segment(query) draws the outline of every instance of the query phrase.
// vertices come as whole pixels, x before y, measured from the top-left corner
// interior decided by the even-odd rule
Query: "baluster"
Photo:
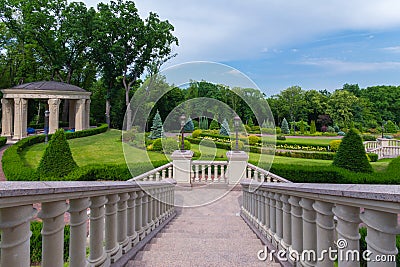
[[[270,223],[270,208],[269,203],[270,201],[268,192],[264,191],[263,193],[264,199],[264,224],[263,231],[269,241],[271,241],[271,236],[269,235]]]
[[[260,176],[261,180],[260,180],[263,184],[265,181],[265,174],[264,173],[260,173]]]
[[[260,181],[259,178],[259,172],[256,170],[254,170],[254,180],[258,182]]]
[[[328,251],[329,249],[334,247],[334,222],[332,210],[333,204],[325,202],[320,201],[316,201],[313,205],[313,207],[316,212],[316,223],[317,227],[316,231],[317,235],[317,252],[318,258],[324,250]],[[328,258],[326,253],[322,260],[318,260],[318,266],[332,266],[333,262]]]
[[[270,208],[269,210],[270,214],[269,219],[270,217],[270,225],[269,234],[271,237],[271,242],[273,243],[275,242],[274,246],[276,247],[276,241],[274,239],[274,237],[276,233],[276,207],[275,209],[276,202],[275,197],[274,199],[275,194],[271,192],[268,195]]]
[[[267,181],[268,183],[271,182],[271,178],[269,174],[267,176]]]
[[[281,248],[280,244],[283,236],[283,216],[282,209],[281,194],[275,193],[275,197],[276,221],[276,233],[274,237],[274,238],[276,242],[276,248],[277,246],[280,250]]]
[[[90,252],[88,261],[88,265],[91,267],[104,265],[105,266],[109,266],[109,258],[108,260],[103,246],[104,236],[104,219],[105,211],[104,206],[108,199],[104,196],[97,197],[91,197],[90,216],[90,235],[89,233],[90,241]]]
[[[118,258],[120,258],[122,254],[121,248],[117,241],[118,228],[117,227],[117,204],[119,200],[118,194],[113,194],[107,196],[108,201],[105,206],[106,207],[105,212],[106,217],[105,218],[105,235],[106,237],[105,242],[105,246],[106,252],[112,263],[116,262]]]
[[[303,249],[303,226],[302,213],[302,209],[299,203],[302,199],[300,197],[290,196],[289,201],[291,208],[291,245],[289,248],[289,258],[290,262],[294,263],[300,260],[300,255],[296,253],[301,253]]]
[[[122,253],[125,254],[130,248],[129,243],[129,239],[127,233],[127,201],[129,198],[129,194],[127,193],[123,193],[119,194],[119,200],[117,206],[117,241],[122,250]]]
[[[195,182],[198,182],[199,180],[199,165],[195,165]]]
[[[220,165],[221,171],[221,177],[226,184],[227,180],[225,176],[225,171],[224,167],[226,167],[224,165]]]
[[[172,167],[169,167],[168,170],[168,178],[172,179],[173,178]]]
[[[130,241],[130,248],[132,248],[137,242],[138,236],[136,231],[135,230],[135,223],[136,225],[135,218],[135,201],[137,197],[137,196],[136,192],[130,192],[129,194],[129,198],[127,202],[127,234]]]
[[[252,170],[249,166],[247,169],[247,177],[248,179],[252,179]]]
[[[259,222],[258,204],[259,200],[258,197],[259,191],[257,190],[258,191],[254,191],[254,214],[253,212],[254,216],[254,221],[256,228],[258,228]]]
[[[387,256],[392,255],[397,255],[398,251],[396,247],[396,235],[399,231],[398,222],[398,215],[395,213],[390,213],[382,211],[367,209],[367,207],[361,215],[361,219],[367,226],[367,235],[366,239],[367,245],[367,249],[371,252],[370,259],[377,259],[377,257]],[[385,267],[396,267],[396,260],[390,262],[388,261],[384,262],[372,261],[368,263],[368,266],[376,267],[380,266]]]
[[[207,177],[210,182],[213,182],[214,179],[212,179],[211,170],[211,165],[208,165],[207,169],[208,175],[207,176],[209,177]]]
[[[83,198],[81,199],[74,199],[70,200],[70,206],[69,210],[70,216],[70,244],[69,248],[70,264],[72,266],[86,266],[86,247],[87,225],[88,216],[87,213],[87,209],[89,208],[90,204],[89,198]]]
[[[216,165],[213,166],[214,174],[214,181],[218,181],[219,183],[218,172],[218,166]]]
[[[158,172],[156,172],[156,180],[155,178],[156,181],[160,181],[160,173]]]
[[[138,235],[138,237],[135,241],[135,246],[140,240],[144,239],[142,237],[144,232],[144,228],[142,216],[143,216],[143,202],[142,197],[143,199],[144,194],[142,191],[138,191],[137,193],[137,197],[135,200],[135,230]]]
[[[161,203],[162,205],[162,188],[158,188],[160,189],[156,189],[156,215],[155,213],[156,221],[156,226],[159,226],[161,224],[162,220]]]
[[[161,176],[162,180],[166,179],[166,169],[163,169],[161,172]]]
[[[359,225],[361,221],[359,217],[360,210],[359,208],[342,205],[336,204],[333,208],[333,212],[337,219],[337,223],[336,230],[338,240],[342,239],[347,241],[347,246],[341,250],[345,256],[348,251],[359,251],[359,241],[360,237],[359,230]],[[355,261],[348,261],[343,258],[339,257],[338,260],[338,267],[354,267],[359,266],[359,262]]]
[[[148,191],[148,212],[147,223],[148,227],[147,234],[148,234],[155,228],[155,224],[153,216],[154,206],[154,198],[153,191],[154,190],[150,189]]]
[[[205,175],[206,177],[205,170],[205,165],[201,165],[201,175],[202,173],[201,177],[202,181],[205,181],[206,179]]]
[[[317,242],[316,229],[316,213],[312,206],[314,202],[313,200],[302,198],[300,205],[303,209],[302,220],[303,218],[303,250],[313,251],[316,252],[317,246],[316,247]],[[312,258],[310,261],[307,257],[301,259],[301,263],[306,266],[315,266],[315,262]]]
[[[65,225],[64,218],[64,213],[68,210],[68,206],[65,201],[59,201],[55,202],[43,203],[42,204],[41,210],[37,216],[43,220],[42,239],[42,266],[49,267],[63,266],[64,262],[63,258],[64,237],[64,229]]]
[[[283,233],[283,237],[281,241],[281,246],[286,252],[291,244],[291,206],[289,202],[289,196],[287,195],[282,195],[280,199],[281,199],[283,205],[282,206],[283,217],[282,219]]]
[[[154,181],[154,174],[150,174],[152,175],[149,175],[149,181]]]
[[[24,206],[5,208],[0,208],[0,218],[1,240],[0,245],[1,249],[0,266],[6,266],[21,267],[30,266],[30,239],[31,235],[30,226],[30,221],[36,212],[31,205],[24,205]]]

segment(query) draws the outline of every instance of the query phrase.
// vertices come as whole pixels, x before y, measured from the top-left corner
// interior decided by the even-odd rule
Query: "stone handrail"
[[[69,253],[70,265],[75,267],[92,266],[111,266],[118,262],[118,266],[123,266],[141,247],[175,215],[174,206],[174,196],[175,180],[167,179],[159,182],[1,182],[0,187],[0,219],[1,241],[0,266],[26,267],[30,265],[30,222],[37,218],[43,221],[42,236],[42,266],[53,267],[60,267],[64,266],[63,257],[64,228],[65,224],[64,215],[68,212],[70,216],[70,249]],[[89,247],[90,255],[86,258],[87,240],[87,235],[89,240]],[[39,214],[35,208],[34,204],[41,207]]]
[[[218,182],[223,183],[227,183],[226,170],[228,163],[227,161],[202,161],[196,160],[191,162],[192,172],[191,178],[192,182],[212,182],[216,183]]]
[[[378,142],[376,141],[366,141],[363,143],[365,148],[366,152],[370,152],[370,150],[376,149],[378,146]]]
[[[173,163],[171,162],[164,165],[154,169],[128,180],[129,181],[158,181],[163,180],[167,178],[173,178]]]
[[[292,182],[288,180],[270,172],[256,166],[252,164],[248,163],[247,168],[247,179],[252,179],[258,182],[275,182],[286,183],[290,183]]]
[[[334,266],[334,258],[328,256],[326,252],[335,249],[340,249],[335,253],[338,257],[338,266],[359,266],[356,256],[363,257],[360,252],[359,241],[360,237],[359,230],[360,225],[367,226],[367,241],[368,258],[373,261],[368,262],[368,266],[379,266],[396,267],[395,256],[398,252],[396,248],[396,234],[400,234],[400,228],[398,224],[398,215],[400,211],[400,185],[367,185],[333,184],[274,183],[261,183],[255,189],[253,180],[242,180],[243,194],[243,201],[241,212],[243,218],[257,234],[262,239],[267,243],[270,249],[283,251],[288,260],[282,259],[284,266]],[[320,258],[317,262],[316,258]]]

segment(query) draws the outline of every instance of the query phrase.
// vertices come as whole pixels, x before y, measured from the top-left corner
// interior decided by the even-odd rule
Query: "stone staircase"
[[[242,192],[236,191],[231,191],[228,195],[217,201],[211,204],[195,208],[189,208],[177,209],[178,215],[141,251],[126,266],[231,266],[280,266],[280,264],[272,262],[263,262],[258,260],[257,256],[257,252],[265,247],[238,214],[239,212]]]

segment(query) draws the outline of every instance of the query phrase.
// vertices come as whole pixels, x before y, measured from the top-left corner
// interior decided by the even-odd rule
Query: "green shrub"
[[[286,137],[283,135],[279,135],[275,138],[278,140],[282,141],[286,140]]]
[[[333,160],[335,155],[335,153],[329,152],[313,152],[293,151],[285,151],[279,152],[281,151],[275,151],[275,155],[277,156],[281,156],[295,158],[317,159],[324,160]]]
[[[364,141],[376,141],[376,137],[373,135],[362,135],[363,142]]]
[[[0,147],[3,147],[7,142],[7,137],[0,137]]]
[[[191,148],[191,143],[187,140],[185,138],[184,143],[184,149],[186,150],[190,150]]]
[[[244,146],[244,142],[240,140],[238,140],[238,150],[243,150]],[[235,150],[236,148],[236,140],[232,140],[234,141],[231,141],[231,147],[227,150]],[[219,148],[221,148],[220,146]]]
[[[332,165],[342,168],[355,172],[361,172],[366,173],[373,172],[372,168],[365,153],[365,149],[363,144],[361,138],[353,128],[348,131],[348,132],[344,138],[343,138],[338,150],[335,158]]]
[[[216,117],[214,117],[214,118],[211,122],[209,128],[211,130],[215,130],[220,129],[219,124]]]
[[[397,133],[397,128],[395,124],[396,123],[394,123],[390,120],[389,119],[385,125],[384,124],[385,132],[392,133]]]
[[[2,158],[2,162],[3,170],[7,180],[12,181],[35,181],[39,180],[39,176],[37,174],[35,170],[25,165],[25,161],[21,158],[20,153],[26,148],[35,144],[39,143],[44,142],[45,138],[45,134],[28,137],[23,139],[11,146],[5,151]],[[67,139],[71,139],[89,136],[102,133],[108,130],[108,124],[103,124],[98,127],[75,132],[68,132],[64,134]],[[51,138],[52,134],[49,134],[49,138]]]
[[[202,131],[203,130],[199,129],[192,132],[192,138],[198,138],[202,132]]]
[[[176,139],[172,138],[162,138],[162,151],[165,153],[170,154],[174,151],[178,149],[178,143]],[[153,145],[154,147],[154,144]]]
[[[154,140],[152,144],[152,150],[155,151],[162,151],[163,147],[162,143],[162,139],[160,138],[158,138]]]
[[[374,162],[378,161],[378,156],[379,158],[378,154],[372,153],[368,153],[367,155],[370,161],[370,162]]]
[[[273,128],[261,128],[260,132],[264,134],[268,134],[272,135],[276,134],[276,130]]]
[[[249,145],[254,146],[260,145],[261,143],[261,138],[257,136],[253,135],[250,135],[248,138]]]
[[[32,265],[37,265],[41,262],[42,252],[42,237],[41,232],[43,223],[39,221],[32,221],[30,225],[30,229],[32,233],[30,240],[30,260]],[[71,226],[67,225],[64,228],[64,255],[63,253],[64,262],[67,262],[69,257],[69,247],[70,231],[70,227]]]
[[[331,151],[336,152],[337,152],[341,143],[341,140],[333,140],[329,142],[329,146]]]
[[[288,123],[286,119],[287,118],[284,118],[281,125],[281,129],[283,134],[289,134],[290,132]]]
[[[38,174],[41,178],[46,179],[46,177],[58,177],[60,178],[68,174],[76,168],[78,167],[72,156],[71,150],[64,134],[64,130],[59,128],[52,137],[47,146],[43,156],[41,160],[37,169]]]
[[[311,121],[310,130],[310,134],[315,134],[316,132],[316,125],[314,120]]]
[[[282,132],[281,128],[280,127],[276,127],[275,131],[276,129],[276,134],[281,134]]]

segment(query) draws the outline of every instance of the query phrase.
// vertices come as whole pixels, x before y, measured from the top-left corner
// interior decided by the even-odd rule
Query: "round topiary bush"
[[[351,128],[342,140],[336,155],[333,162],[333,165],[339,167],[355,172],[362,172],[367,173],[374,172],[370,164],[366,155],[365,149],[360,136],[354,128]]]
[[[37,169],[37,172],[42,179],[46,179],[46,177],[60,178],[65,176],[74,170],[78,167],[72,156],[71,150],[65,136],[63,129],[58,129],[55,133],[50,140],[42,158]]]
[[[202,132],[202,131],[203,130],[199,129],[192,132],[192,138],[198,138]]]
[[[256,146],[260,144],[261,142],[261,138],[257,136],[253,135],[250,135],[248,138],[249,145],[252,146]]]

